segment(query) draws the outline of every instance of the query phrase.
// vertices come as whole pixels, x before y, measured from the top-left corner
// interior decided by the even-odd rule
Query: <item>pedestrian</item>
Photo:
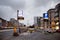
[[[19,27],[19,33],[21,33],[21,29]]]

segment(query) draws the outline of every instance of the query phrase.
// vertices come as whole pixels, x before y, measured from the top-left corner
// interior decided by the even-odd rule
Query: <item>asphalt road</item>
[[[60,40],[60,33],[55,33],[49,34],[51,33],[43,33],[39,32],[27,33],[28,32],[19,34],[19,36],[15,37],[13,35],[13,30],[10,31],[0,32],[0,40]]]

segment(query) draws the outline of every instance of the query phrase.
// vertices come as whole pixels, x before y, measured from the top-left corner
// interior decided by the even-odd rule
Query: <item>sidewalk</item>
[[[12,31],[14,29],[3,29],[5,30],[0,30],[0,32]]]

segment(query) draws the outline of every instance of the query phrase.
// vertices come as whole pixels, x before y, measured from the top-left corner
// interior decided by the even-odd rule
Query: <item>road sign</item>
[[[24,20],[23,11],[24,10],[19,10],[21,11],[17,10],[17,19],[20,20]]]
[[[18,20],[24,20],[24,17],[20,16],[19,18],[18,16]]]
[[[43,16],[44,19],[48,19],[48,13],[44,13]]]

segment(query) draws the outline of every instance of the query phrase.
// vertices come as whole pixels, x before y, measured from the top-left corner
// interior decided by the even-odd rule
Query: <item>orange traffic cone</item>
[[[16,27],[14,27],[14,32],[18,32],[16,30]]]
[[[17,30],[15,26],[14,29],[13,36],[19,36],[19,33],[18,35]]]

